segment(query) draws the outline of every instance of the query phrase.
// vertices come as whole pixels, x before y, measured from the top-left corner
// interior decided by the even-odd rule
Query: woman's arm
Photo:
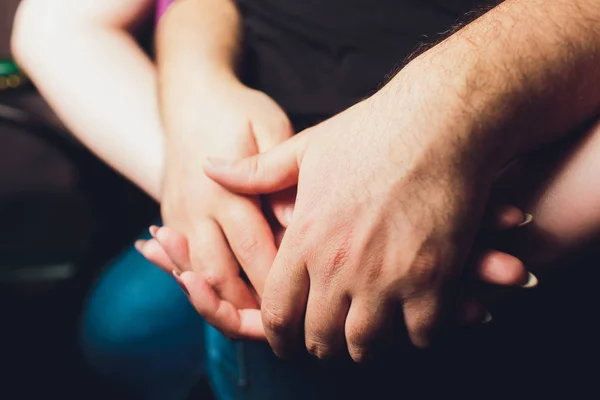
[[[13,33],[12,46],[15,57],[62,120],[80,140],[101,158],[153,197],[158,200],[163,166],[162,130],[158,114],[156,72],[153,64],[128,31],[145,18],[152,16],[154,0],[24,0],[17,13]]]
[[[500,200],[515,204],[534,215],[534,222],[525,229],[514,232],[509,239],[506,249],[520,258],[530,270],[541,272],[551,266],[560,265],[578,252],[592,243],[596,244],[600,234],[600,152],[600,120],[582,136],[568,141],[556,144],[524,157],[514,163],[502,174],[497,184],[496,195]]]

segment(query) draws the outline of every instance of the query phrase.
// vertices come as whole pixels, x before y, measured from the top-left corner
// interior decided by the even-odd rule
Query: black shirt
[[[308,125],[343,110],[376,90],[421,42],[435,41],[469,11],[495,2],[480,0],[237,0],[244,20],[245,45],[245,79],[248,84],[269,94],[285,109],[297,125]]]

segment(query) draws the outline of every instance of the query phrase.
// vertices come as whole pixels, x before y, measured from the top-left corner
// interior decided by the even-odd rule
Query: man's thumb
[[[261,154],[235,161],[211,158],[207,158],[204,167],[205,174],[214,181],[235,192],[246,194],[261,194],[277,192],[296,185],[298,181],[299,167],[305,148],[306,138],[305,134],[299,134]]]

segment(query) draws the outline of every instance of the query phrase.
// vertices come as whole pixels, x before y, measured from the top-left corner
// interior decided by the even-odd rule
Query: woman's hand
[[[168,273],[176,270],[175,277],[189,297],[191,302],[201,316],[210,324],[230,338],[245,339],[266,340],[259,309],[253,308],[239,308],[230,302],[222,299],[200,274],[185,272],[179,274],[177,264],[189,264],[188,244],[184,236],[167,227],[151,227],[152,240],[146,241],[138,241],[135,246],[146,258]],[[528,272],[520,261],[515,257],[497,250],[489,249],[478,249],[475,254],[475,264],[469,280],[475,279],[488,284],[510,286],[533,287],[537,282],[536,278]],[[494,207],[488,214],[484,233],[507,232],[531,223],[531,215],[525,214],[513,206],[502,205]],[[457,319],[462,323],[487,322],[491,317],[480,299],[469,297],[464,300]],[[278,245],[281,241],[286,229],[275,224],[272,229]]]
[[[181,117],[188,132],[173,132],[166,145],[166,165],[161,208],[164,224],[181,235],[186,241],[185,252],[178,252],[170,268],[177,272],[194,271],[220,298],[240,308],[256,308],[258,304],[255,295],[240,275],[240,265],[259,294],[277,250],[273,233],[263,212],[260,197],[234,194],[207,178],[202,168],[203,158],[213,156],[222,157],[226,155],[237,158],[259,153],[292,136],[293,132],[290,122],[284,112],[273,100],[263,93],[249,88],[236,81],[216,81],[203,89],[211,91],[208,97],[206,92],[198,96],[198,102],[186,102],[194,105],[194,110],[181,110]],[[291,211],[284,201],[270,204],[278,218],[284,223]],[[186,140],[176,139],[184,135]]]

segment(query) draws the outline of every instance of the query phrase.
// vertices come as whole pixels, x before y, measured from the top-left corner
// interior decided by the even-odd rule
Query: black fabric
[[[483,6],[487,6],[496,1],[468,0],[237,0],[243,16],[245,32],[245,79],[247,83],[269,94],[287,111],[296,124],[306,125],[345,109],[376,90],[421,42],[435,41],[469,12]]]

